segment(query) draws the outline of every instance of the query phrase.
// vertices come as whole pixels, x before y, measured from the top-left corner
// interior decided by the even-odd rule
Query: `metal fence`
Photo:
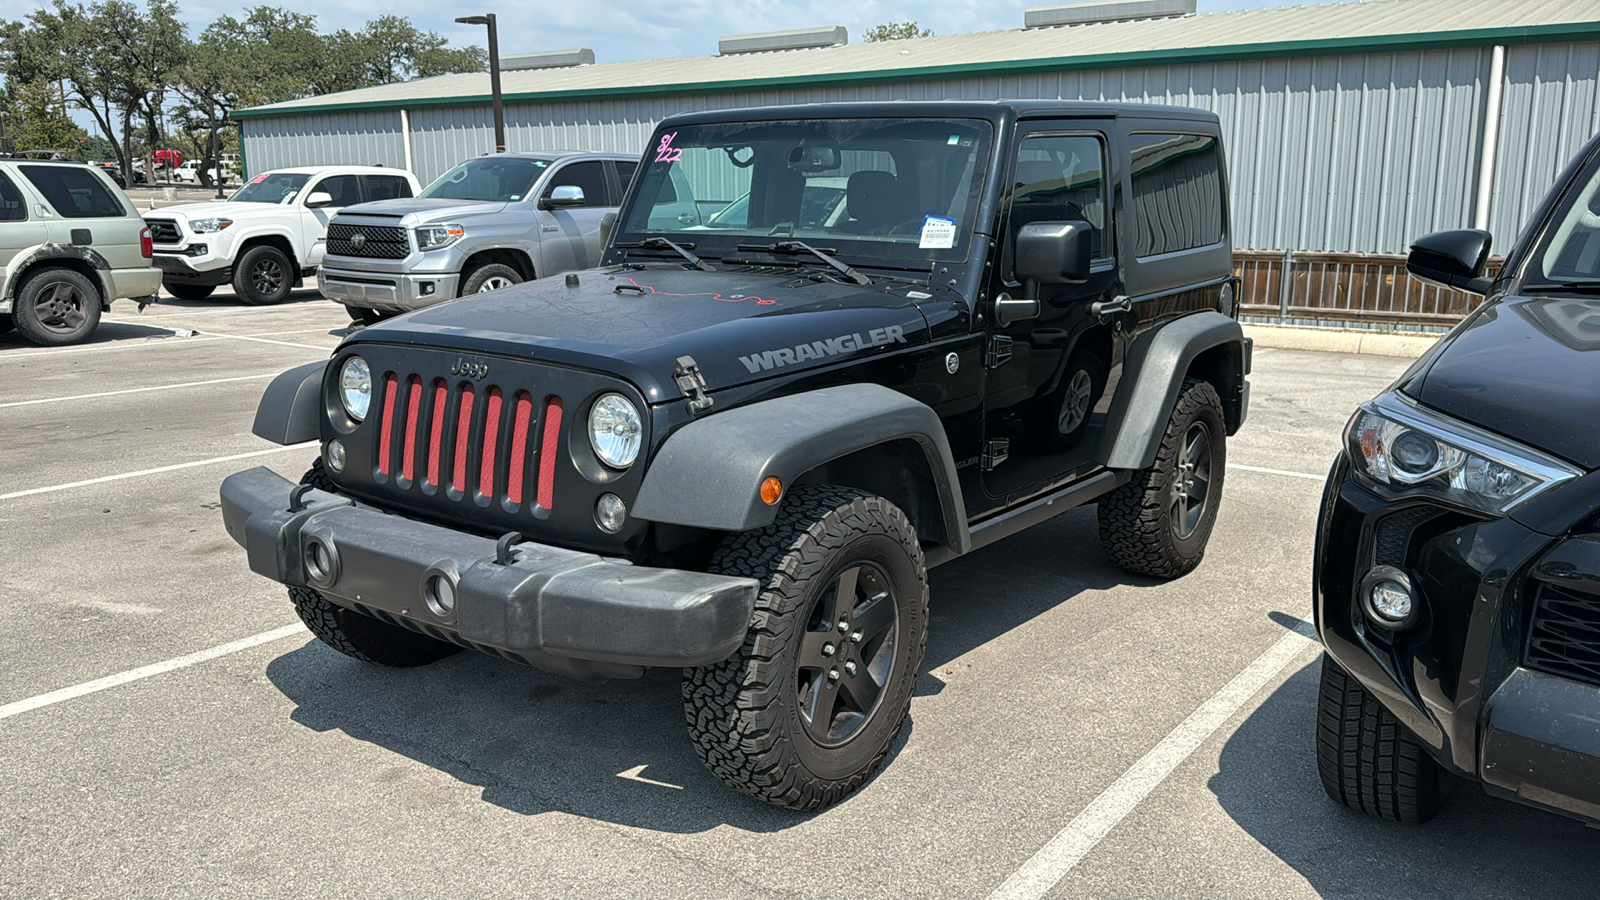
[[[1433,331],[1452,326],[1482,302],[1483,297],[1424,283],[1406,273],[1404,255],[1245,250],[1234,253],[1234,273],[1242,279],[1241,315],[1252,319],[1298,324],[1380,327]],[[1498,271],[1499,258],[1490,262],[1489,274]]]

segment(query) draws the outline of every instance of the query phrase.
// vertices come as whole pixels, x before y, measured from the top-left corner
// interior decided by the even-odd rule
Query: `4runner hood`
[[[926,323],[916,304],[938,296],[947,304],[953,296],[948,290],[888,281],[866,286],[800,278],[792,270],[698,272],[674,267],[653,267],[644,270],[610,269],[578,272],[579,285],[569,288],[562,277],[539,280],[422,309],[356,332],[349,342],[378,341],[448,347],[462,352],[529,357],[617,374],[634,382],[652,403],[681,397],[671,378],[679,356],[693,356],[711,391],[886,353],[928,340]]]
[[[1591,469],[1600,468],[1600,352],[1600,299],[1507,297],[1484,308],[1451,338],[1419,380],[1412,379],[1405,389],[1424,404]]]
[[[387,219],[402,218],[405,224],[420,224],[472,216],[500,213],[508,204],[502,201],[477,201],[437,198],[401,198],[357,204],[341,209],[338,216],[373,216]]]

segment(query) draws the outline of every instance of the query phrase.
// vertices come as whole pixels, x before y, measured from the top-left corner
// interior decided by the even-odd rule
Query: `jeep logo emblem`
[[[355,233],[349,238],[349,242],[352,248],[358,251],[362,249],[367,241],[366,236],[361,233]]]
[[[481,380],[487,376],[488,370],[488,363],[477,363],[467,361],[463,358],[459,358],[449,371],[453,375]]]

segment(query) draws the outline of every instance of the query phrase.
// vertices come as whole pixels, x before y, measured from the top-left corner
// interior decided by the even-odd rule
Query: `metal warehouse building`
[[[1046,98],[1134,101],[1206,108],[1219,114],[1228,142],[1234,245],[1246,250],[1342,253],[1403,253],[1410,239],[1434,229],[1479,225],[1508,244],[1561,167],[1600,126],[1600,4],[1593,0],[1376,0],[1364,2],[1050,26],[889,42],[750,52],[725,39],[721,56],[561,66],[593,55],[552,55],[556,67],[508,71],[503,75],[508,144],[518,150],[573,148],[641,152],[655,122],[672,113],[717,108],[856,100]],[[249,170],[304,164],[375,163],[412,169],[425,183],[463,159],[493,149],[487,74],[474,73],[419,80],[238,111]],[[1064,16],[1042,9],[1028,12],[1030,22],[1058,21]],[[1148,11],[1184,7],[1183,1],[1149,0]],[[1101,12],[1133,4],[1098,3]]]

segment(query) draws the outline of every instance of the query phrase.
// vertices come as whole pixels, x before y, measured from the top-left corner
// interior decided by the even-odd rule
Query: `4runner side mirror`
[[[309,195],[305,203],[306,207],[311,208],[321,208],[331,206],[333,202],[333,198],[328,192],[322,191],[316,191]]]
[[[584,192],[580,187],[569,185],[562,185],[554,188],[549,196],[540,202],[540,207],[546,209],[583,206],[586,200]]]
[[[1483,274],[1492,242],[1492,236],[1486,231],[1475,229],[1464,229],[1431,233],[1412,242],[1405,267],[1410,274],[1430,283],[1482,295],[1492,288],[1493,280]]]
[[[1019,230],[1015,244],[1015,270],[1017,279],[1023,283],[1025,298],[1037,299],[1039,284],[1083,283],[1087,281],[1090,273],[1093,226],[1083,220],[1060,222],[1038,222],[1026,224]]]

